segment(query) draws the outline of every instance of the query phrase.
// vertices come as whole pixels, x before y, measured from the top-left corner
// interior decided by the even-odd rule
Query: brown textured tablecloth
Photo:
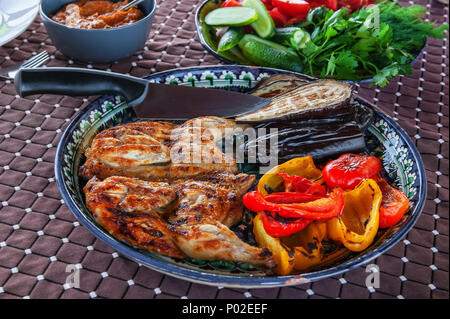
[[[428,183],[427,201],[422,216],[406,238],[385,254],[374,261],[379,266],[381,274],[380,288],[371,291],[364,285],[367,274],[363,266],[340,276],[294,287],[246,290],[204,286],[166,276],[142,266],[119,255],[92,235],[77,222],[62,200],[55,183],[53,165],[56,147],[62,131],[76,112],[94,100],[50,95],[19,98],[11,81],[0,81],[0,298],[242,298],[448,298],[449,280],[449,149],[448,40],[429,39],[425,51],[415,64],[413,75],[398,77],[383,89],[361,85],[358,94],[379,106],[395,119],[413,139],[422,155],[426,170]],[[159,0],[152,31],[145,48],[130,58],[108,65],[85,65],[69,60],[53,47],[39,18],[20,36],[0,48],[0,67],[22,62],[36,52],[47,50],[52,56],[47,66],[72,66],[105,69],[141,77],[172,68],[220,63],[206,52],[199,42],[195,31],[194,16],[200,0]],[[438,23],[448,22],[448,7],[431,0],[400,1],[400,2],[421,4],[427,7],[427,18]],[[80,270],[80,289],[65,287],[67,264],[75,264]]]

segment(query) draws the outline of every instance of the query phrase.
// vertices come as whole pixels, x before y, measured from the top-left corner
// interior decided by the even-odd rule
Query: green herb
[[[400,74],[411,74],[411,62],[425,44],[427,37],[441,38],[445,37],[444,30],[448,29],[448,24],[437,27],[432,23],[423,20],[418,16],[425,13],[425,9],[420,6],[401,7],[395,2],[385,0],[369,7],[363,8],[349,15],[347,9],[343,8],[334,12],[324,7],[315,9],[310,12],[300,31],[296,31],[291,37],[289,44],[302,57],[306,60],[305,72],[314,75],[356,81],[366,78],[373,78],[373,83],[384,87],[390,79]]]

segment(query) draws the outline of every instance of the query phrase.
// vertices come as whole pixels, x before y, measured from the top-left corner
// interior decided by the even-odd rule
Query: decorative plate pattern
[[[58,146],[55,169],[58,185],[65,202],[77,218],[96,236],[123,254],[155,270],[180,278],[201,283],[220,286],[259,287],[294,285],[339,274],[361,265],[375,258],[393,246],[411,229],[421,212],[426,195],[426,182],[422,161],[414,145],[403,130],[390,118],[363,100],[355,99],[356,103],[375,109],[375,119],[372,125],[364,132],[366,136],[367,152],[379,157],[383,162],[387,174],[394,183],[408,195],[412,206],[408,214],[394,227],[380,233],[373,245],[363,252],[353,254],[348,258],[325,269],[299,275],[283,276],[264,276],[261,271],[246,264],[219,261],[207,262],[190,259],[176,260],[134,247],[111,236],[97,224],[85,206],[81,182],[78,177],[78,168],[84,160],[83,153],[94,137],[99,131],[118,124],[137,120],[133,111],[121,97],[108,95],[100,98],[80,112],[72,121],[64,133]],[[236,66],[217,66],[180,69],[154,74],[148,78],[150,81],[175,85],[185,85],[229,89],[243,92],[252,88],[261,80],[275,74],[291,72],[267,68]],[[248,227],[247,221],[244,217],[243,225]]]

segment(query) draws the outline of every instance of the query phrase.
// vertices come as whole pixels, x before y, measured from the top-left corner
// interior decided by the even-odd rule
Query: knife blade
[[[117,73],[95,70],[76,68],[40,68],[36,69],[23,69],[18,72],[14,80],[16,89],[20,96],[25,96],[44,93],[75,96],[107,94],[119,94],[123,96],[128,104],[134,107],[138,118],[146,119],[185,120],[196,117],[209,115],[228,118],[254,111],[268,104],[272,100],[242,93],[218,89],[194,87],[156,83],[152,83],[147,80]]]

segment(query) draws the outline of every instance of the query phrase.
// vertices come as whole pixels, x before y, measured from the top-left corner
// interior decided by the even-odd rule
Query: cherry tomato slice
[[[340,156],[338,159],[331,161],[323,168],[322,172],[325,183],[326,182],[327,186],[331,188],[340,187],[344,189],[353,189],[364,179],[374,178],[382,171],[382,165],[380,160],[373,156],[368,156],[348,153]]]

